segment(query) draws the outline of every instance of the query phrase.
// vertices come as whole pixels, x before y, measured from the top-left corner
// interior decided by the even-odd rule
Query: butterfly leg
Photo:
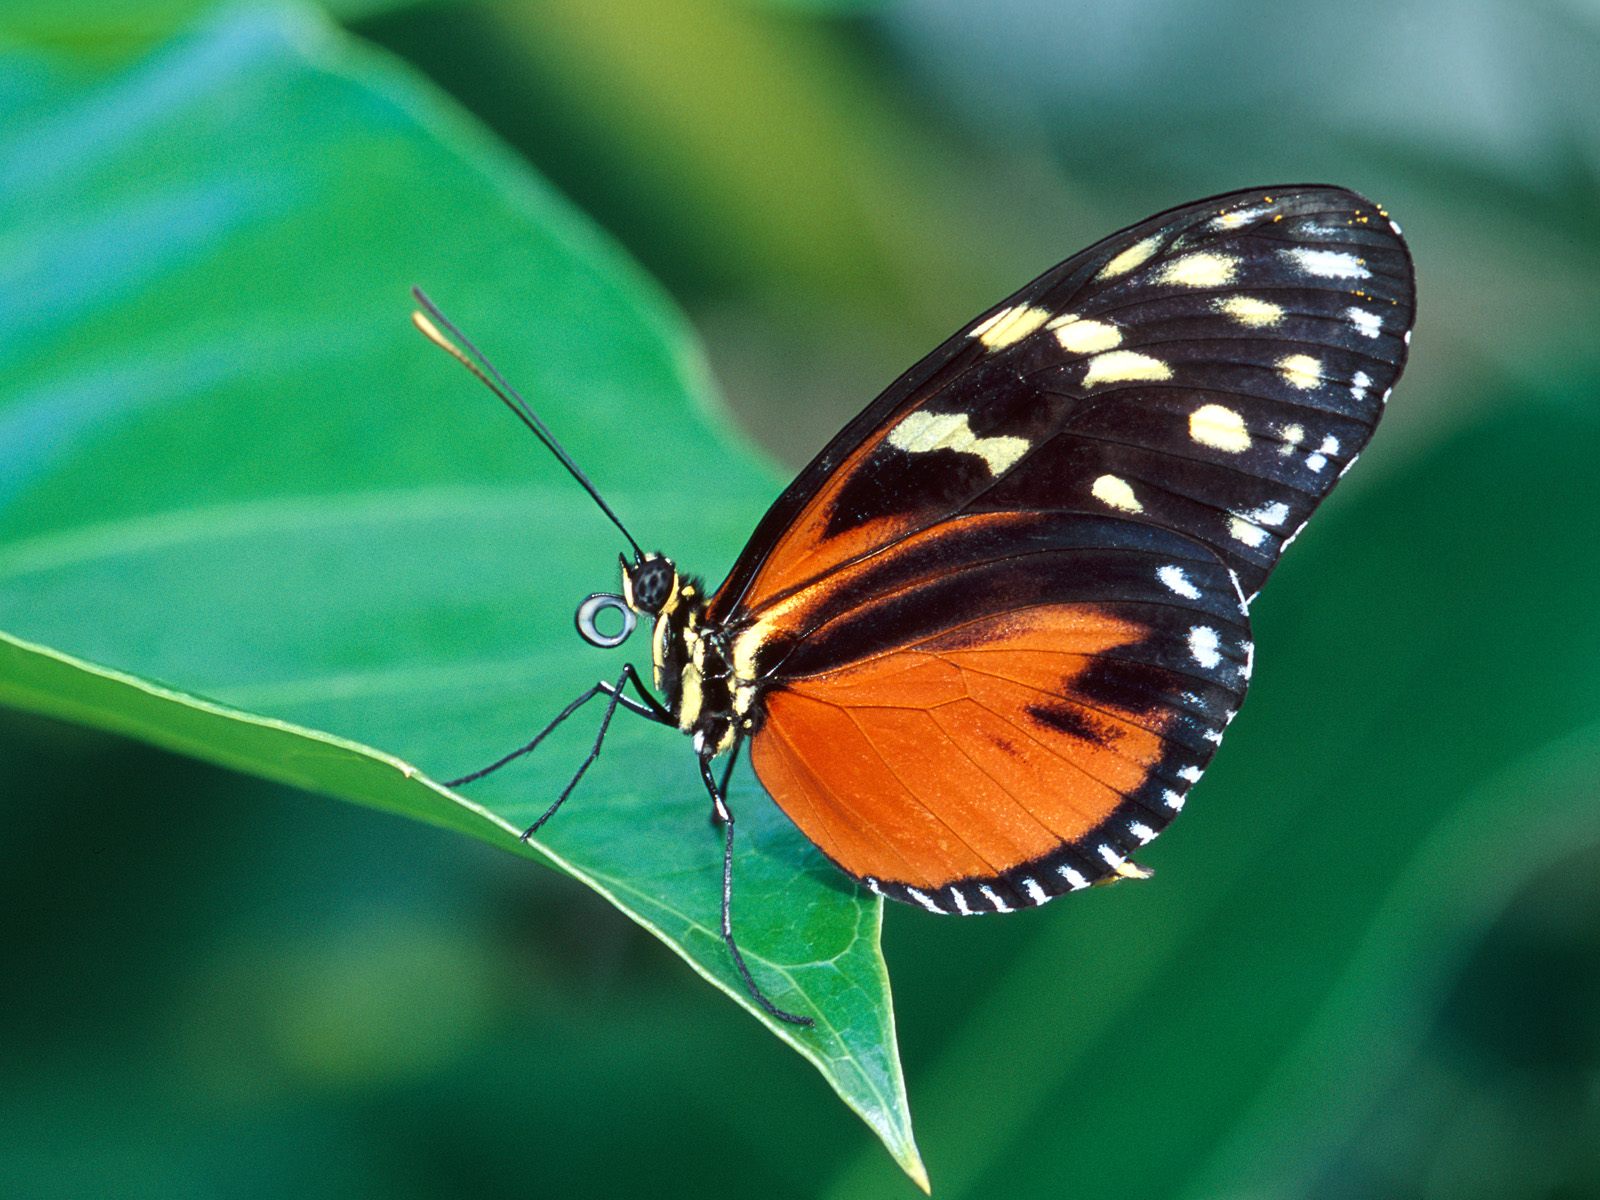
[[[571,702],[529,742],[481,769],[459,778],[445,782],[444,786],[453,788],[472,782],[496,771],[535,749],[543,740],[587,702],[600,695],[607,695],[609,700],[591,751],[554,803],[521,835],[526,839],[556,812],[571,793],[590,765],[597,759],[612,717],[618,706],[661,723],[673,724],[670,714],[644,687],[632,664],[627,664],[615,682],[599,681]],[[637,700],[625,694],[625,687],[631,685],[639,696]]]
[[[814,1023],[812,1018],[793,1014],[779,1008],[762,992],[752,976],[734,939],[731,915],[734,818],[712,773],[709,756],[699,760],[702,779],[712,799],[714,818],[724,829],[724,844],[721,919],[722,936],[735,966],[751,996],[766,1013],[780,1021],[802,1027],[811,1027]]]
[[[723,771],[720,783],[720,794],[725,798],[729,793],[729,785],[732,774],[735,768],[742,745],[742,739],[736,739],[733,745]],[[710,823],[713,828],[719,828],[723,823],[718,807],[714,802],[710,815]]]

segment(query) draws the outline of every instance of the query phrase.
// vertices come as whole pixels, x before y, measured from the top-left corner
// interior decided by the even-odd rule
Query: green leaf
[[[456,795],[431,780],[465,773],[519,744],[596,678],[615,678],[624,659],[581,644],[570,615],[583,594],[615,587],[619,538],[585,496],[487,394],[408,327],[408,286],[422,284],[499,360],[642,539],[670,550],[687,569],[724,570],[778,482],[722,429],[697,352],[663,297],[611,245],[431,89],[300,9],[229,16],[114,77],[84,82],[81,64],[12,55],[0,95],[0,369],[0,629],[0,702],[126,733],[229,766],[458,830],[533,857],[515,835],[551,801],[587,750],[600,711],[588,710],[527,760]],[[736,928],[753,971],[777,1004],[816,1017],[813,1030],[771,1024],[871,1126],[910,1176],[926,1183],[910,1129],[879,935],[881,908],[829,865],[743,774],[737,780]],[[720,841],[682,736],[620,715],[598,763],[538,844],[549,861],[600,892],[757,1017],[719,938]]]

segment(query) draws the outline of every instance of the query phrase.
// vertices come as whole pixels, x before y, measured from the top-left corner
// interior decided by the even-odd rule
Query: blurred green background
[[[891,907],[885,926],[910,1098],[937,1196],[1600,1197],[1600,406],[1600,8],[1583,0],[1325,5],[796,0],[589,0],[416,4],[364,0],[331,8],[350,35],[399,58],[470,110],[658,278],[699,332],[736,423],[792,468],[898,372],[972,314],[1095,237],[1170,204],[1243,185],[1325,179],[1378,198],[1404,225],[1419,263],[1420,315],[1411,364],[1376,441],[1255,606],[1259,662],[1250,702],[1182,821],[1145,856],[1158,877],[1003,920],[952,921]],[[107,735],[0,710],[0,1021],[0,1193],[20,1196],[913,1195],[912,1187],[809,1067],[586,889],[477,842],[210,768]],[[2,2],[0,100],[24,95],[37,63],[86,82],[127,68],[206,11],[191,0]],[[0,228],[0,372],[41,304],[71,305],[70,274],[53,296],[13,291],[58,249]],[[717,464],[664,461],[653,487],[695,496]],[[60,146],[40,136],[0,160],[0,179],[25,180]],[[607,476],[605,438],[651,436],[630,428],[578,435],[590,473]],[[30,440],[85,415],[44,396]],[[91,133],[113,149],[140,114],[108,112]],[[386,213],[344,196],[354,220],[381,241]],[[506,422],[507,463],[543,470]],[[98,233],[135,255],[138,226]],[[0,470],[21,472],[20,445],[0,446]],[[537,529],[506,553],[538,560]]]

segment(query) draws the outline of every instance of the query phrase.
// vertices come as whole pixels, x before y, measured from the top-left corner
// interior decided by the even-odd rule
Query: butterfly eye
[[[575,615],[575,622],[579,633],[588,643],[601,648],[611,648],[622,644],[632,634],[637,622],[637,618],[622,596],[608,593],[597,593],[591,595],[580,604]],[[597,623],[601,613],[611,609],[619,614],[621,621],[620,630],[610,634],[602,632]]]
[[[625,580],[634,608],[645,613],[659,613],[677,587],[677,573],[672,561],[660,555],[652,554],[643,557],[631,565],[624,565]]]

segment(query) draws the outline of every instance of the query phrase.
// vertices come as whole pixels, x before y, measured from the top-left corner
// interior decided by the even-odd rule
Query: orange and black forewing
[[[775,503],[707,610],[735,645],[735,666],[757,689],[752,759],[778,804],[845,870],[887,893],[943,911],[1003,911],[1128,870],[1126,854],[1162,829],[1204,767],[1244,694],[1251,652],[1245,607],[1306,519],[1367,442],[1403,364],[1415,307],[1411,262],[1398,230],[1374,204],[1340,188],[1292,187],[1237,193],[1175,209],[1118,233],[1057,267],[972,323],[899,380],[831,443]]]

